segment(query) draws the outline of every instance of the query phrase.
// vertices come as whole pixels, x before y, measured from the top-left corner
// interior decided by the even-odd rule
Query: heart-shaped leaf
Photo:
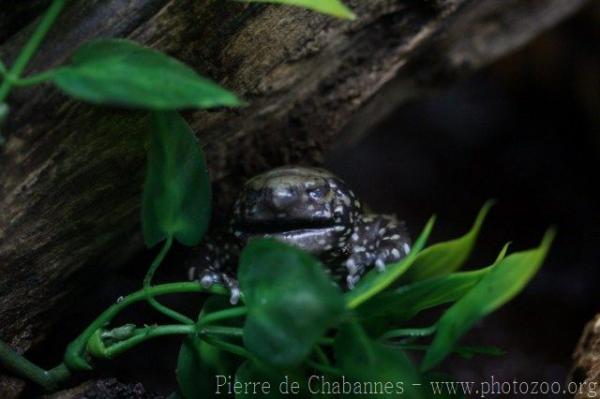
[[[425,249],[421,252],[411,268],[405,275],[406,281],[418,281],[437,276],[448,274],[461,268],[468,259],[474,247],[482,225],[490,209],[495,202],[489,200],[482,208],[478,214],[474,223],[468,233],[461,237],[456,239],[436,244]]]
[[[428,370],[440,363],[454,347],[458,339],[477,321],[497,309],[518,294],[536,273],[543,262],[554,238],[554,231],[550,230],[545,236],[540,246],[532,250],[515,253],[505,258],[480,280],[478,284],[461,299],[448,309],[437,323],[436,335],[426,354],[421,366],[422,370]]]
[[[134,42],[122,39],[100,39],[87,42],[76,51],[68,64],[53,71],[52,79],[55,85],[69,95],[92,103],[124,106],[152,110],[173,110],[187,108],[209,108],[221,106],[238,106],[242,104],[235,95],[209,80],[200,76],[193,70],[181,62],[158,51],[144,47]]]
[[[304,360],[320,337],[344,315],[344,303],[342,294],[326,273],[323,265],[313,257],[298,249],[270,239],[251,240],[241,255],[238,277],[248,310],[248,314],[244,329],[244,343],[250,351],[267,364],[286,367],[297,365]]]
[[[206,231],[210,220],[211,210],[211,191],[208,173],[200,146],[185,120],[177,112],[160,112],[154,114],[153,129],[150,136],[147,173],[144,185],[142,207],[142,226],[145,243],[149,248],[168,237],[173,237],[183,244],[190,246],[198,243]]]
[[[201,350],[202,341],[197,336],[190,336],[185,339],[180,349],[177,363],[176,374],[180,392],[184,399],[200,399],[208,397],[212,397],[215,391],[215,371],[210,368],[206,360],[202,357]]]

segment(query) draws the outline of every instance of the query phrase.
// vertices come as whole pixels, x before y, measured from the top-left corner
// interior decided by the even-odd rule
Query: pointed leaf
[[[465,295],[498,263],[504,258],[508,244],[502,250],[494,264],[485,268],[471,271],[453,273],[448,275],[432,278],[401,287],[392,291],[384,292],[365,303],[357,309],[359,317],[363,319],[385,318],[399,322],[410,319],[423,310],[459,300]]]
[[[441,275],[448,274],[461,268],[469,257],[474,247],[482,225],[490,209],[495,202],[489,200],[482,208],[469,232],[463,236],[457,239],[433,245],[425,249],[421,252],[411,268],[407,273],[405,277],[407,281],[417,281]]]
[[[447,310],[437,323],[437,329],[435,337],[425,356],[421,368],[424,370],[428,370],[440,363],[453,348],[460,337],[475,323],[507,302],[519,293],[536,273],[544,260],[555,235],[554,231],[550,230],[546,234],[541,244],[538,248],[513,254],[505,258],[496,266],[466,295]]]
[[[244,0],[248,2],[280,4],[289,5],[301,7],[322,13],[331,15],[339,18],[350,19],[352,20],[356,18],[355,14],[340,0]]]
[[[361,319],[386,318],[392,317],[397,322],[410,319],[423,310],[447,303],[454,302],[466,294],[490,270],[487,268],[474,271],[454,273],[449,275],[425,280],[388,292],[382,293],[358,308],[358,314]]]

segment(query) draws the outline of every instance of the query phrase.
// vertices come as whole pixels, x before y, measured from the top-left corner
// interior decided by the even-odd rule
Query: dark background
[[[505,357],[448,362],[447,370],[458,376],[479,381],[492,375],[499,379],[564,381],[571,365],[571,354],[585,323],[600,311],[600,11],[596,4],[517,52],[436,96],[400,107],[365,138],[349,146],[339,146],[328,158],[328,167],[344,178],[374,210],[396,214],[407,221],[414,238],[430,215],[436,212],[438,219],[432,241],[457,237],[467,231],[481,205],[490,197],[499,200],[487,219],[470,266],[479,267],[492,263],[503,244],[512,240],[512,252],[536,246],[549,226],[557,226],[558,237],[541,272],[517,299],[479,324],[463,341],[473,345],[496,345],[508,351]]]
[[[558,237],[541,272],[517,299],[476,326],[463,341],[471,345],[494,345],[509,351],[506,356],[498,358],[479,357],[468,361],[452,358],[444,367],[458,378],[485,382],[493,376],[498,380],[565,381],[571,366],[571,354],[586,322],[600,310],[600,206],[598,184],[600,152],[600,9],[597,3],[560,26],[544,34],[526,47],[443,92],[424,100],[401,106],[367,136],[351,145],[338,146],[327,157],[327,166],[346,180],[371,208],[379,212],[395,213],[407,222],[414,237],[432,213],[439,218],[431,241],[453,238],[466,232],[482,204],[491,197],[498,200],[486,223],[470,265],[476,267],[490,265],[504,243],[512,241],[511,251],[537,246],[548,226],[558,227]],[[90,314],[97,314],[119,295],[137,289],[152,255],[144,252],[130,265],[109,276],[98,276],[98,292],[81,299],[43,346],[31,355],[33,359],[50,367],[60,358],[65,346],[89,321]],[[179,343],[177,339],[165,339],[144,346],[100,367],[102,374],[133,382],[142,381],[148,389],[166,392],[173,389],[175,359]],[[198,299],[189,299],[188,309],[198,309]],[[135,321],[137,314],[129,314],[126,321]],[[177,264],[177,254],[169,260]]]

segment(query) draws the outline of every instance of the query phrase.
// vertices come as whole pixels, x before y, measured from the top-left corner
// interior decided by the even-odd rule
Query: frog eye
[[[308,194],[311,198],[316,199],[320,199],[324,198],[327,194],[328,190],[324,187],[316,187],[308,190]]]

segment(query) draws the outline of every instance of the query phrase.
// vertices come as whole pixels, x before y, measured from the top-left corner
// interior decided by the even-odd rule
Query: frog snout
[[[279,187],[273,188],[269,196],[269,203],[272,209],[278,211],[282,211],[287,209],[293,206],[298,200],[298,196],[296,191],[291,187],[287,187]]]

